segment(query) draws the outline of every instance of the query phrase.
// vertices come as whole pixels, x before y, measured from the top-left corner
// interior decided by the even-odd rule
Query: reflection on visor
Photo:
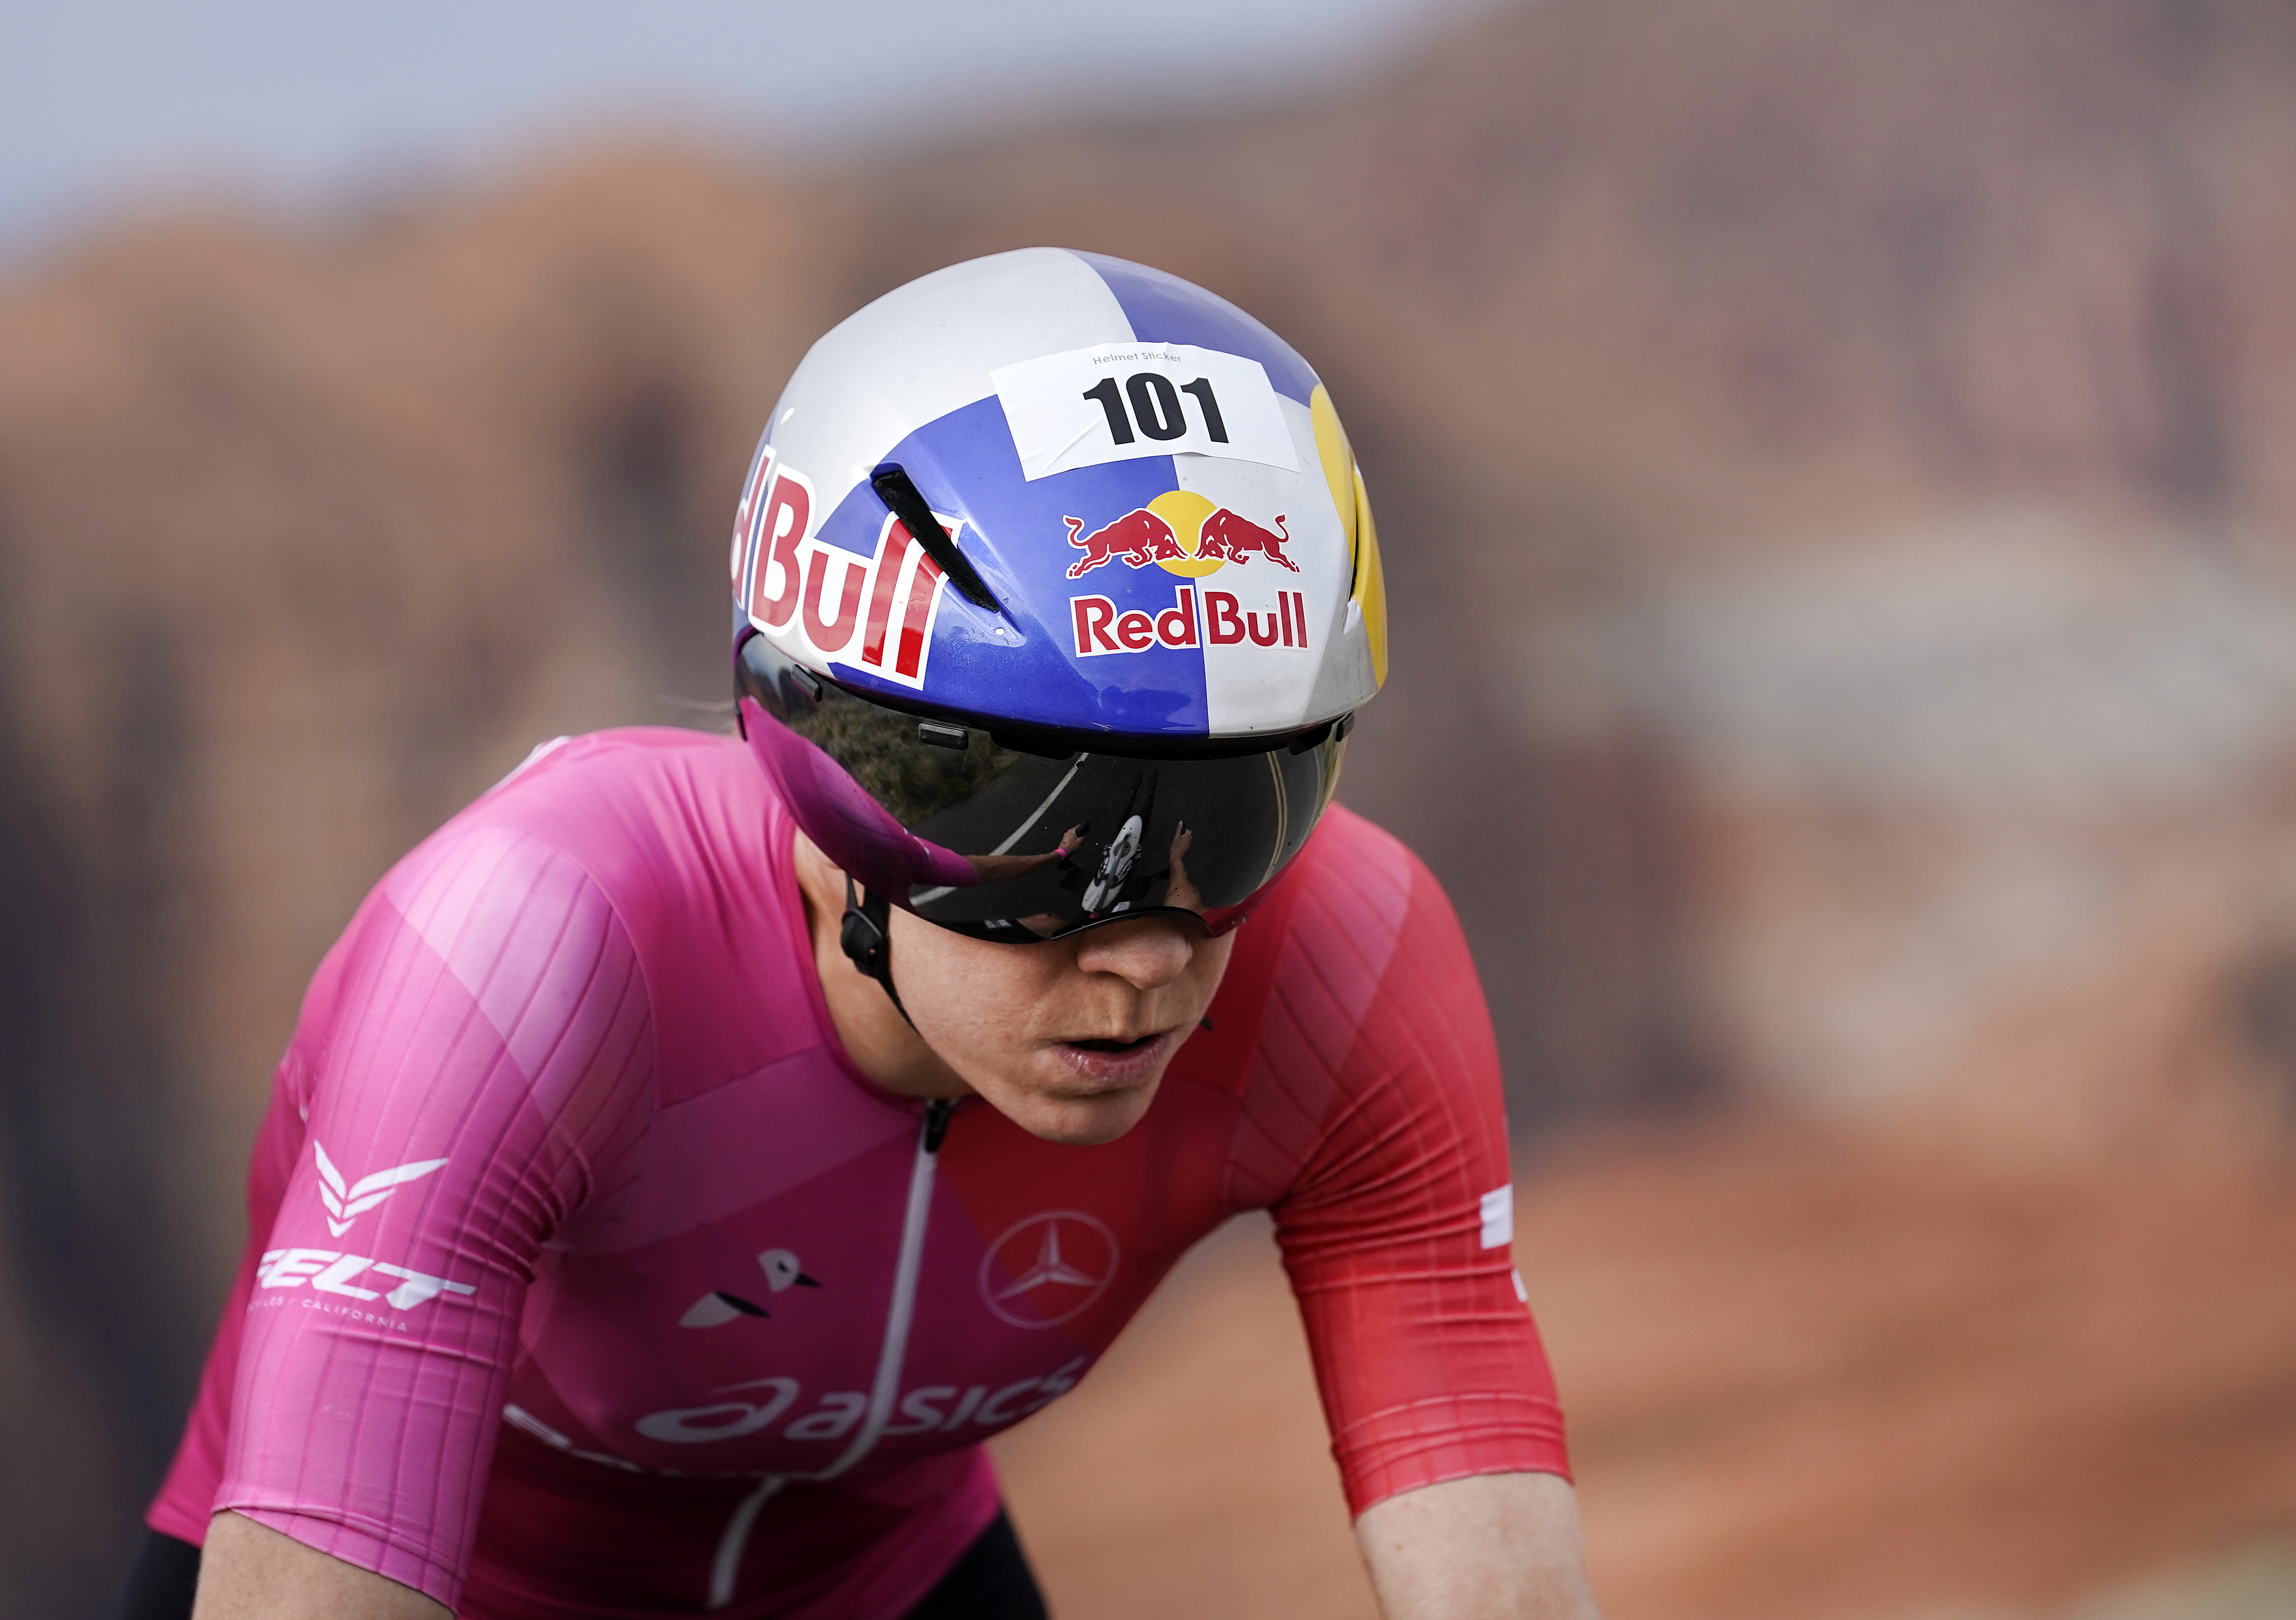
[[[782,790],[800,828],[857,880],[931,921],[983,938],[1041,939],[1134,912],[1177,909],[1195,914],[1216,931],[1229,926],[1302,847],[1337,786],[1346,723],[1320,728],[1264,752],[1179,759],[1092,752],[1033,752],[1055,739],[1001,734],[898,711],[853,695],[790,662],[762,636],[750,637],[738,661],[740,691],[766,711],[750,722],[751,747]],[[1121,745],[1131,739],[1073,738],[1066,739]]]

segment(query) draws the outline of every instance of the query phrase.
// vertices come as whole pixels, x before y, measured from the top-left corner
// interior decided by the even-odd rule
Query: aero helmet
[[[773,413],[744,484],[732,545],[736,684],[742,733],[805,834],[866,891],[879,939],[887,901],[975,937],[1029,942],[1142,913],[1188,913],[1215,933],[1234,925],[1298,851],[1332,797],[1352,715],[1385,678],[1384,600],[1378,552],[1361,479],[1326,390],[1294,349],[1238,308],[1174,275],[1096,254],[1034,248],[956,264],[887,293],[823,336],[799,366]]]

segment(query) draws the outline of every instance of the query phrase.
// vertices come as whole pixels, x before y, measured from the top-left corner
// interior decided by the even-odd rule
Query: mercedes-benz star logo
[[[1119,1249],[1112,1231],[1095,1217],[1076,1211],[1047,1211],[1031,1216],[1011,1227],[985,1254],[980,1271],[980,1293],[988,1308],[1006,1323],[1027,1328],[1049,1328],[1077,1316],[1097,1300],[1114,1278]]]

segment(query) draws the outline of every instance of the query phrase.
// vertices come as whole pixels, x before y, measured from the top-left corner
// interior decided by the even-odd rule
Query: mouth
[[[1172,1048],[1174,1031],[1161,1031],[1133,1038],[1089,1038],[1054,1042],[1054,1048],[1070,1067],[1088,1080],[1113,1088],[1136,1082],[1154,1071]]]

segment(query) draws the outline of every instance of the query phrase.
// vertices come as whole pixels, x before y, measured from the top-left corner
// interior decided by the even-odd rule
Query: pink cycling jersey
[[[1248,925],[1205,1024],[1180,1048],[1144,1122],[1117,1142],[1087,1148],[1039,1141],[979,1103],[960,1105],[935,1150],[922,1105],[874,1087],[843,1052],[825,1009],[791,858],[792,825],[740,743],[676,730],[620,730],[557,744],[449,823],[385,877],[320,967],[280,1072],[250,1174],[250,1242],[185,1438],[149,1522],[192,1542],[226,1508],[471,1615],[898,1616],[916,1602],[996,1514],[997,1488],[980,1442],[1071,1388],[1185,1249],[1240,1210],[1273,1210],[1351,1505],[1468,1474],[1567,1467],[1553,1384],[1507,1249],[1512,1205],[1495,1049],[1472,961],[1438,885],[1396,841],[1337,808]]]

